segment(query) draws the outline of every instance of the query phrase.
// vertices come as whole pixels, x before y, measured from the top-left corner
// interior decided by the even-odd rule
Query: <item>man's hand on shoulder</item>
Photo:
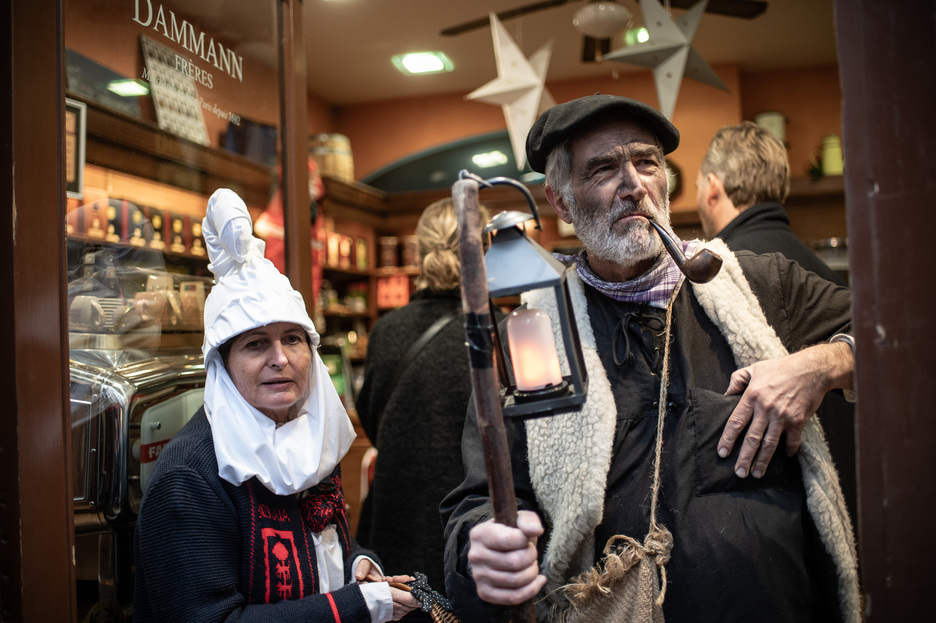
[[[850,347],[842,342],[820,344],[780,358],[762,361],[736,371],[732,374],[726,395],[743,395],[727,423],[718,444],[718,454],[724,458],[730,454],[735,444],[747,428],[734,472],[742,478],[750,474],[759,479],[766,471],[767,466],[778,446],[782,434],[786,433],[785,453],[790,457],[799,450],[803,428],[828,391],[835,389],[851,389],[854,360]]]
[[[534,597],[545,584],[547,578],[539,573],[536,543],[539,536],[543,534],[542,524],[537,514],[530,511],[519,511],[516,529],[489,519],[471,529],[468,558],[479,597],[488,603],[510,606],[519,604]]]

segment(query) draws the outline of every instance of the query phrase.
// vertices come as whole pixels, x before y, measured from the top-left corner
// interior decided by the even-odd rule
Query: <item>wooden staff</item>
[[[473,394],[484,457],[490,497],[495,521],[511,527],[517,526],[517,506],[500,397],[500,388],[494,365],[493,345],[495,328],[491,317],[478,204],[478,182],[464,178],[454,184],[452,194],[458,220],[462,307],[464,314]],[[513,608],[511,620],[515,623],[535,623],[536,617],[533,602],[529,600]]]

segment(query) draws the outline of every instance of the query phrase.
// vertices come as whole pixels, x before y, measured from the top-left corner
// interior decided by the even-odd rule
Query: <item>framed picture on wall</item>
[[[66,188],[67,196],[80,199],[83,195],[83,173],[85,162],[86,128],[86,104],[66,97],[65,106],[65,136]]]

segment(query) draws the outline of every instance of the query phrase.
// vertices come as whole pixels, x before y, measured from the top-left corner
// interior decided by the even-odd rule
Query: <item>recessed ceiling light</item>
[[[115,80],[108,83],[107,89],[123,97],[145,96],[149,94],[149,87],[143,82],[131,79],[125,79],[121,80]]]
[[[498,150],[487,152],[473,155],[471,159],[475,165],[481,168],[488,168],[507,164],[509,160],[506,154]]]
[[[393,56],[392,63],[402,72],[408,74],[420,74],[446,72],[452,71],[454,67],[452,63],[444,53],[440,52],[419,52]]]

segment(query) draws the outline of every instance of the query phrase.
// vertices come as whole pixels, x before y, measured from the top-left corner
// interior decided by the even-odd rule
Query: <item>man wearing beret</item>
[[[671,232],[664,156],[678,147],[679,131],[654,108],[624,97],[597,94],[554,106],[539,117],[526,139],[530,167],[546,174],[546,195],[559,217],[574,226],[584,250],[561,259],[570,265],[569,282],[589,380],[587,400],[580,412],[506,423],[519,515],[516,529],[492,521],[477,421],[471,412],[463,435],[464,482],[441,504],[446,527],[446,590],[463,621],[506,621],[512,606],[533,599],[540,621],[794,622],[861,621],[854,538],[835,470],[815,410],[827,391],[851,392],[854,363],[849,291],[779,256],[732,252],[718,240],[703,244],[724,260],[718,276],[706,283],[690,283],[664,249],[650,218]],[[554,300],[543,290],[525,293],[522,304],[549,312],[558,331]],[[687,258],[700,250],[703,242],[675,240]]]

